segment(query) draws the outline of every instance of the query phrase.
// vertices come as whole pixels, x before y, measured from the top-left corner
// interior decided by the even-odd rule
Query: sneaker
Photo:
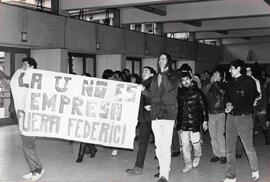
[[[236,154],[236,159],[238,159],[242,158],[242,154]]]
[[[221,164],[225,164],[227,162],[227,158],[226,157],[222,157],[221,156],[220,161]]]
[[[185,166],[182,170],[183,173],[185,173],[191,170],[192,169],[192,165],[185,165]]]
[[[135,175],[139,175],[142,174],[143,169],[138,167],[134,167],[130,169],[127,169],[126,171],[127,173]]]
[[[154,177],[154,178],[158,178],[160,174],[159,172],[155,174]]]
[[[33,175],[33,174],[34,173],[30,172],[24,175],[23,176],[24,179],[31,179]]]
[[[220,158],[216,156],[215,156],[209,160],[211,161],[209,162],[215,162],[213,163],[220,161]]]
[[[161,176],[163,177],[159,178],[157,182],[168,182],[168,181],[165,177]]]
[[[39,172],[33,173],[32,180],[32,181],[36,181],[39,180],[42,176],[45,170],[43,169]]]
[[[117,156],[118,152],[118,150],[114,150],[116,149],[113,150],[111,155],[113,156]]]
[[[230,179],[232,178],[227,178],[223,181],[226,182],[236,182],[236,178],[234,178]]]
[[[257,181],[260,177],[259,175],[259,171],[258,170],[253,172],[252,173],[252,177],[251,177],[253,181]]]
[[[192,167],[193,166],[194,168],[198,167],[200,160],[200,158],[199,157],[195,157],[193,161]]]

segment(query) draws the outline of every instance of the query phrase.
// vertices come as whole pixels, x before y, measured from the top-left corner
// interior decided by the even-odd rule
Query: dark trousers
[[[236,165],[235,153],[238,135],[239,135],[240,138],[242,142],[249,161],[250,167],[252,172],[257,171],[258,169],[258,165],[256,152],[253,145],[253,140],[252,136],[253,132],[253,126],[252,115],[250,114],[248,115],[240,115],[238,116],[228,115],[226,125],[226,139],[227,155],[226,176],[228,178],[235,178],[236,174],[235,164]]]
[[[78,158],[80,160],[82,160],[86,152],[88,146],[88,149],[90,152],[91,157],[95,157],[94,156],[97,150],[95,146],[95,144],[90,144],[81,142],[80,145],[79,149]]]
[[[43,168],[41,163],[36,152],[35,143],[35,139],[34,137],[21,135],[22,140],[22,144],[23,152],[24,156],[29,167],[31,172],[38,171],[36,172],[40,172]]]
[[[173,135],[172,142],[171,151],[174,152],[180,152],[180,151],[179,136],[177,130],[175,126],[173,129]]]
[[[141,123],[139,131],[139,139],[137,155],[135,165],[135,167],[143,168],[146,154],[148,146],[149,140],[151,133],[152,129],[151,126],[151,122],[149,121],[145,121]]]

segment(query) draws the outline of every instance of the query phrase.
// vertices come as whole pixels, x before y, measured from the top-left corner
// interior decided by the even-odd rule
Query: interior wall
[[[0,43],[5,44],[17,45],[22,46],[29,46],[29,45],[33,46],[54,47],[63,47],[64,43],[65,18],[64,17],[47,14],[36,11],[26,9],[13,6],[7,5],[0,3]],[[21,33],[26,32],[27,42],[21,41]]]
[[[195,73],[195,61],[191,60],[179,60],[176,62],[176,66],[178,70],[182,65],[186,63],[187,64],[191,67],[193,73]]]
[[[65,43],[65,47],[72,51],[76,51],[80,50],[80,52],[92,52],[96,50],[96,31],[95,24],[84,21],[73,19],[69,19],[69,17],[66,21],[66,30],[65,35],[66,39]]]
[[[103,71],[107,69],[112,69],[110,70],[115,71],[117,70],[122,71],[126,66],[125,59],[126,61],[126,56],[121,54],[113,54],[111,55],[98,55],[96,56],[96,60],[97,78],[101,78],[102,76]]]
[[[74,52],[92,53],[101,54],[126,54],[127,56],[140,57],[155,57],[164,51],[169,52],[174,59],[196,59],[197,51],[197,43],[172,39],[164,37],[126,30],[121,28],[107,26],[73,19],[62,16],[54,15],[4,4],[0,4],[0,45],[10,45],[28,48],[43,49],[54,48],[67,49]],[[21,41],[21,35],[23,31],[26,35],[27,41]],[[97,47],[97,43],[99,43],[99,47]]]
[[[43,49],[39,50],[31,50],[31,56],[36,59],[38,65],[38,69],[42,69],[51,71],[67,73],[67,67],[68,63],[67,56],[67,50],[63,49]]]
[[[249,56],[251,59],[251,63],[256,61],[260,63],[270,63],[270,50],[269,52],[270,43],[268,42],[264,43],[260,43],[244,44],[236,44],[224,45],[223,48],[223,62],[228,63],[236,59],[240,59],[246,61],[248,57],[248,55],[251,49],[251,52]]]
[[[199,54],[197,49],[198,45],[197,43],[173,39],[169,39],[165,37],[128,31],[124,29],[71,19],[63,16],[59,16],[17,7],[0,3],[0,45],[7,46],[12,46],[32,49],[32,55],[43,61],[38,65],[45,69],[56,71],[67,72],[67,51],[88,53],[93,54],[99,54],[100,62],[97,61],[97,75],[100,76],[105,68],[122,69],[126,66],[122,61],[126,59],[124,55],[143,58],[146,57],[157,57],[163,51],[169,52],[175,60],[181,59],[196,60],[198,55],[200,55],[199,60],[203,62],[219,55],[217,54],[203,54],[204,50]],[[26,32],[27,42],[21,41],[21,33]],[[216,47],[207,48],[208,52],[215,51]],[[116,58],[112,55],[122,55]],[[96,47],[98,42],[101,47]],[[59,60],[56,62],[51,62],[54,60]],[[109,63],[104,63],[106,59]],[[113,62],[109,61],[113,58]],[[152,67],[156,67],[155,63]]]
[[[212,71],[217,67],[215,66],[219,63],[211,62],[196,62],[195,65],[196,63],[195,69],[195,73],[200,73],[200,74],[204,72],[206,70],[211,72]]]
[[[145,58],[143,59],[142,60],[142,68],[145,66],[149,66],[153,68],[157,71],[157,62],[158,58]]]

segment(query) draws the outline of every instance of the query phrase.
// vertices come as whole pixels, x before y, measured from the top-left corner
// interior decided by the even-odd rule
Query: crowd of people
[[[104,70],[102,78],[139,84],[143,87],[139,108],[137,133],[138,145],[138,149],[134,166],[126,170],[128,174],[139,175],[143,173],[144,162],[151,134],[153,134],[155,149],[155,156],[159,164],[158,168],[159,172],[154,176],[158,178],[158,182],[168,182],[171,162],[171,157],[179,156],[182,150],[183,160],[185,165],[181,172],[186,173],[199,166],[200,160],[203,153],[201,146],[202,140],[202,132],[209,129],[213,156],[209,162],[219,162],[226,165],[226,177],[224,182],[236,182],[236,159],[242,156],[243,149],[246,153],[249,161],[251,172],[251,180],[256,181],[260,178],[256,151],[254,148],[253,138],[258,132],[261,126],[265,140],[265,146],[270,144],[269,130],[270,102],[270,75],[257,64],[253,65],[246,65],[244,61],[240,60],[234,60],[230,65],[229,70],[217,68],[212,71],[204,71],[201,76],[198,74],[193,74],[191,67],[187,64],[183,64],[179,69],[175,70],[172,67],[172,61],[169,54],[165,53],[161,53],[157,62],[157,71],[149,66],[143,67],[142,75],[134,74],[130,74],[128,69],[116,71],[109,69]],[[30,169],[28,174],[24,175],[23,178],[35,181],[39,179],[45,171],[36,153],[34,137],[22,136],[22,142],[24,155]],[[95,144],[80,143],[79,153],[76,162],[82,162],[85,153],[90,154],[90,157],[95,157],[97,150]],[[34,69],[38,66],[33,58],[23,58],[23,69]],[[16,113],[12,101],[9,110],[12,117],[16,121]],[[112,147],[112,155],[116,157],[118,150]],[[82,75],[92,77],[87,72]]]
[[[156,154],[159,164],[159,173],[154,177],[159,177],[158,182],[165,182],[169,181],[169,175],[174,137],[174,129],[180,137],[178,144],[182,150],[184,163],[185,165],[181,172],[186,173],[199,166],[201,156],[203,152],[201,148],[202,138],[202,130],[206,131],[209,127],[213,156],[209,162],[219,162],[226,165],[226,177],[224,182],[236,182],[236,158],[242,157],[243,149],[245,150],[250,165],[251,173],[251,180],[256,181],[260,178],[256,151],[254,147],[253,138],[259,130],[258,127],[261,127],[265,138],[265,145],[269,145],[269,105],[270,87],[269,80],[270,76],[261,68],[257,64],[253,65],[247,65],[243,60],[236,60],[231,62],[229,70],[217,68],[212,71],[204,71],[202,75],[197,74],[193,74],[191,67],[187,64],[183,64],[178,70],[172,70],[170,56],[166,53],[162,53],[158,60],[158,68],[157,73],[151,72],[150,78],[147,79],[143,78],[142,84],[145,90],[142,93],[142,98],[147,100],[141,100],[140,114],[144,113],[139,119],[143,124],[140,132],[137,156],[134,167],[127,169],[125,172],[136,175],[142,174],[143,170],[143,164],[149,138],[151,127],[153,131],[155,140]],[[143,67],[143,75],[153,69],[148,67]]]

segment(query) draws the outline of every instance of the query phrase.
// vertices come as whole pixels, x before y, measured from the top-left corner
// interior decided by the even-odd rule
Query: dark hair
[[[268,73],[266,73],[265,76],[265,78],[270,78],[270,74]]]
[[[159,61],[161,55],[165,55],[167,59],[167,67],[170,69],[172,69],[171,65],[172,67],[172,61],[171,57],[168,53],[164,52],[162,52],[159,56],[157,64],[158,66],[157,65],[158,69],[158,72],[160,72]]]
[[[223,70],[219,68],[215,68],[212,72],[212,76],[215,72],[219,72],[221,79],[222,81],[224,77],[224,71]]]
[[[91,77],[93,76],[89,73],[86,72],[81,75],[83,76]]]
[[[238,67],[240,67],[240,73],[243,75],[247,74],[246,73],[245,62],[243,60],[237,59],[235,60],[230,63],[230,66],[234,66],[236,70]]]
[[[123,81],[128,82],[130,81],[130,70],[126,68],[125,67],[122,71],[122,77]]]
[[[103,80],[104,79],[108,79],[113,76],[114,72],[110,69],[106,69],[106,71],[105,69],[102,75]]]
[[[130,70],[126,68],[125,68],[121,71],[130,73]]]
[[[22,62],[28,62],[28,63],[31,67],[32,65],[35,70],[37,67],[37,63],[34,58],[28,57],[25,58],[24,59],[23,57]]]
[[[117,76],[118,74],[118,78],[122,80],[123,80],[123,72],[122,72],[118,70],[117,70],[115,71],[114,71],[113,75],[115,79],[116,74]]]
[[[133,75],[132,73],[130,77],[133,78],[131,77],[135,78],[136,82],[135,80],[135,83],[140,84],[142,79],[141,78],[138,74],[134,73]]]
[[[152,74],[156,74],[156,73],[155,69],[149,66],[144,66],[143,68],[149,69],[150,73]]]
[[[201,80],[201,77],[200,72],[199,74],[198,72],[193,75],[196,76]]]
[[[186,63],[182,64],[182,65],[179,69],[180,72],[187,71],[189,72],[190,70],[192,73],[192,70],[190,66]]]
[[[181,79],[185,77],[189,77],[191,80],[192,77],[189,72],[182,72],[181,71],[180,76]]]

